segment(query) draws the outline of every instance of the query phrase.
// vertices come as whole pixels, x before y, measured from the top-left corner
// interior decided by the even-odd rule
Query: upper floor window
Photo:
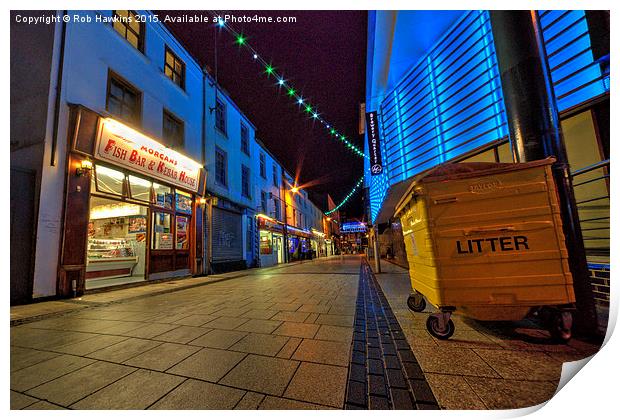
[[[112,114],[133,125],[139,125],[141,120],[141,93],[129,84],[115,75],[110,74],[109,78],[106,105],[106,109]]]
[[[240,128],[241,148],[242,152],[249,156],[250,156],[249,141],[249,130],[247,126],[245,124],[241,123]]]
[[[141,52],[144,52],[144,42],[145,26],[144,22],[139,22],[137,15],[135,12],[127,10],[113,10],[113,28],[132,45]]]
[[[215,122],[216,128],[220,130],[221,132],[225,134],[227,133],[226,128],[226,105],[220,100],[216,98],[216,107],[215,111],[216,115],[215,116],[216,120]]]
[[[267,213],[267,194],[265,191],[261,191],[261,209],[263,213]]]
[[[262,152],[260,155],[260,176],[265,179],[266,179],[266,171],[265,156]]]
[[[227,157],[225,152],[220,149],[216,147],[215,156],[215,181],[219,184],[223,186],[227,186]]]
[[[276,219],[279,220],[281,219],[281,215],[280,204],[277,198],[274,198],[273,201],[274,202],[275,216]]]
[[[185,63],[182,61],[166,46],[165,55],[164,72],[166,76],[170,78],[173,82],[183,89],[185,89]]]
[[[179,119],[166,110],[163,110],[163,138],[170,147],[175,148],[182,148],[184,144],[184,123]]]
[[[242,195],[247,198],[251,198],[250,189],[250,169],[244,165],[243,164],[241,169],[242,181]]]
[[[274,187],[279,187],[279,185],[277,173],[277,169],[276,165],[273,165],[272,168],[273,183]]]

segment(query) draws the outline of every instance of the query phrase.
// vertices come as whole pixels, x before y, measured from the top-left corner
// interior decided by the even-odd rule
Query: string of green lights
[[[315,120],[321,123],[331,138],[341,142],[352,152],[359,157],[364,158],[370,158],[365,153],[347,139],[345,135],[340,132],[331,124],[322,117],[315,106],[311,105],[308,99],[303,97],[283,76],[279,74],[271,62],[265,61],[252,46],[248,43],[247,36],[237,31],[229,25],[216,13],[211,13],[217,22],[217,26],[224,29],[233,36],[237,45],[246,49],[250,54],[253,60],[262,65],[268,78],[274,77],[278,83],[274,85],[281,90],[285,90],[287,96],[295,101],[299,108],[309,115]],[[363,182],[364,177],[363,175],[353,188],[337,206],[324,214],[329,215],[339,210],[354,194]]]
[[[351,191],[337,206],[330,210],[324,213],[328,216],[333,213],[339,210],[355,193],[362,184],[364,179],[364,176],[362,176]]]

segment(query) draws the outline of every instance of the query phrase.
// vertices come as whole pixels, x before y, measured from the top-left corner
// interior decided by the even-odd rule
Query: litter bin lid
[[[552,156],[545,159],[522,163],[500,163],[478,162],[461,162],[441,164],[418,175],[414,178],[406,192],[401,198],[396,208],[396,214],[398,214],[410,196],[411,192],[415,186],[421,183],[438,182],[463,179],[472,178],[520,170],[539,166],[552,165],[557,159]]]

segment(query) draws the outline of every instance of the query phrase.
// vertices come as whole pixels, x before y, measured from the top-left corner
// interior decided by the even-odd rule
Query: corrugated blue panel
[[[591,46],[589,31],[584,10],[554,11],[539,11],[546,52],[559,111],[563,111],[609,91],[609,74],[603,71],[599,63],[594,62]]]
[[[470,11],[465,14],[409,73],[383,101],[380,108],[381,118],[381,132],[385,167],[389,169],[387,181],[371,180],[370,188],[372,216],[374,220],[385,194],[383,189],[412,177],[434,166],[508,135],[508,130],[488,11]]]

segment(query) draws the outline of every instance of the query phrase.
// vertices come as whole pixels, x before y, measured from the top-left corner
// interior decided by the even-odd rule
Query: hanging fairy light
[[[344,198],[337,206],[330,210],[324,213],[328,216],[336,211],[338,211],[342,206],[348,202],[351,197],[352,197],[362,184],[364,179],[363,175],[358,181],[354,187]]]
[[[313,120],[321,123],[332,138],[343,143],[347,149],[356,155],[362,158],[370,158],[362,150],[352,143],[342,134],[337,131],[331,124],[321,117],[317,109],[310,104],[307,99],[303,98],[291,84],[284,79],[276,70],[274,66],[263,59],[258,53],[247,41],[247,37],[234,29],[223,20],[218,14],[213,13],[217,26],[226,30],[235,38],[235,43],[240,47],[246,48],[250,53],[254,61],[260,62],[264,68],[264,72],[268,78],[274,76],[277,81],[276,85],[280,88],[284,88],[287,96],[293,99],[298,105],[303,106],[305,113],[309,115]]]
[[[250,53],[254,61],[260,62],[264,68],[264,72],[269,79],[273,75],[277,81],[276,85],[280,88],[284,88],[287,96],[293,99],[298,105],[301,108],[315,120],[321,123],[332,138],[343,143],[346,147],[359,157],[370,159],[367,155],[355,145],[348,141],[346,137],[335,129],[332,124],[321,118],[318,110],[311,105],[306,98],[302,97],[293,86],[277,73],[276,68],[269,62],[265,61],[251,45],[247,41],[247,37],[236,31],[218,16],[214,14],[218,27],[226,29],[235,39],[235,43],[240,47],[246,48]],[[328,216],[338,210],[350,200],[363,183],[364,177],[363,175],[351,190],[337,206],[324,213]]]

